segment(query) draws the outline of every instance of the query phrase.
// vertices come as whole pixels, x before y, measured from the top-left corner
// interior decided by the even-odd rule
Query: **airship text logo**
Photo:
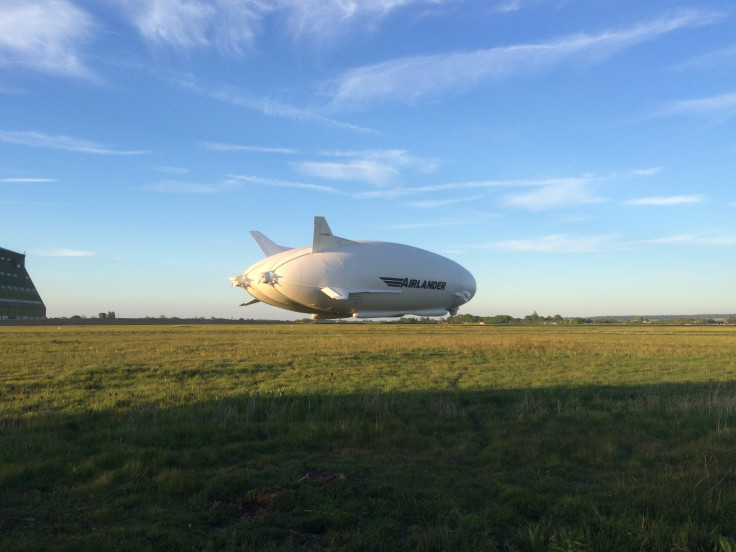
[[[446,282],[442,281],[438,281],[415,279],[396,277],[379,277],[387,285],[391,287],[401,287],[421,289],[445,290]]]

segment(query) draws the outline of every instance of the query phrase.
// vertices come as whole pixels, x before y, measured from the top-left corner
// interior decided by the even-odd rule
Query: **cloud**
[[[384,150],[340,151],[325,152],[324,155],[328,156],[341,157],[358,158],[378,161],[397,168],[409,168],[424,173],[434,172],[436,170],[438,163],[431,159],[419,158],[409,154],[406,150],[396,149],[388,149]]]
[[[232,178],[224,181],[211,183],[199,183],[175,180],[168,180],[155,183],[141,188],[147,191],[170,194],[212,194],[226,192],[235,188],[237,184]]]
[[[398,176],[399,172],[395,167],[368,160],[355,160],[347,163],[325,162],[302,162],[295,165],[302,172],[309,175],[329,180],[352,181],[358,181],[381,187],[386,186]]]
[[[83,257],[92,256],[95,254],[92,252],[79,250],[67,249],[60,249],[35,251],[32,253],[39,256],[60,257]]]
[[[729,234],[700,237],[687,234],[674,235],[645,240],[627,241],[620,241],[620,236],[612,234],[575,237],[560,234],[531,239],[507,240],[476,246],[480,248],[505,251],[544,253],[584,253],[641,246],[658,245],[689,245],[720,246],[730,247],[736,245],[736,235]]]
[[[564,253],[579,253],[592,252],[600,250],[601,246],[610,242],[617,237],[613,235],[599,235],[580,237],[569,237],[565,235],[551,235],[545,237],[534,239],[512,240],[501,241],[489,244],[482,247],[498,250],[503,250],[521,252]]]
[[[456,198],[456,197],[446,199],[426,200],[408,203],[409,206],[420,208],[436,208],[454,204],[477,200],[482,198],[482,195],[475,195],[473,196]]]
[[[570,205],[578,205],[603,202],[608,200],[598,197],[592,196],[588,188],[593,179],[583,178],[568,178],[541,183],[536,189],[529,192],[509,194],[501,199],[501,205],[506,207],[523,209],[531,211],[540,211],[564,207]]]
[[[701,243],[709,245],[720,246],[736,246],[736,235],[732,234],[730,235],[726,235],[714,236],[705,238],[701,238]]]
[[[153,171],[154,170],[161,173],[168,174],[184,175],[190,173],[189,169],[183,167],[169,166],[156,166],[158,167],[153,167]]]
[[[299,151],[289,148],[281,148],[246,145],[240,145],[224,143],[207,143],[203,143],[205,148],[212,151],[243,151],[261,153],[295,154]]]
[[[94,22],[88,14],[72,3],[66,0],[6,0],[0,4],[0,66],[17,66],[26,67],[37,72],[78,77],[93,78],[92,74],[80,60],[78,51],[80,46],[89,41],[94,29]]]
[[[468,219],[456,219],[444,218],[446,219],[435,220],[413,223],[405,223],[392,225],[388,228],[395,229],[418,229],[443,227],[467,225],[468,223]]]
[[[664,206],[691,204],[699,203],[707,201],[707,197],[700,195],[681,195],[677,196],[656,196],[629,200],[623,203],[630,205],[641,205]]]
[[[636,169],[631,171],[630,174],[637,177],[644,176],[652,176],[664,171],[666,167],[659,166],[655,166],[657,167],[653,167],[642,169]]]
[[[717,50],[691,59],[680,64],[677,68],[682,70],[693,69],[705,70],[707,69],[727,67],[732,65],[736,65],[736,45],[726,48]]]
[[[657,114],[661,116],[666,115],[716,115],[724,117],[726,119],[736,115],[736,92],[717,95],[699,99],[675,101],[665,105]]]
[[[284,13],[290,32],[298,36],[307,35],[322,38],[331,36],[341,31],[346,31],[349,26],[354,23],[369,25],[377,19],[387,16],[392,12],[410,5],[421,4],[437,5],[444,3],[450,3],[455,0],[314,0],[283,0],[274,2]]]
[[[573,197],[578,197],[578,203],[583,202],[589,203],[605,200],[598,198],[594,198],[584,191],[585,186],[597,180],[595,177],[568,177],[566,178],[557,178],[529,180],[489,180],[445,183],[411,187],[407,186],[393,186],[387,189],[375,190],[359,193],[357,197],[389,199],[393,199],[437,192],[449,192],[476,189],[513,188],[536,188],[535,193],[541,193],[545,190],[558,190],[557,197],[557,204],[562,206],[563,195],[561,190],[568,188],[568,202],[572,202]],[[525,194],[509,195],[501,202],[508,202],[507,206],[514,207],[529,207],[533,204],[541,205],[541,199],[532,197],[525,199]],[[582,201],[582,197],[586,197],[587,201]]]
[[[243,46],[251,46],[260,18],[259,2],[228,2],[224,0],[209,2],[193,0],[144,0],[134,1],[128,0],[120,3],[130,15],[133,24],[143,38],[151,42],[187,50],[195,48],[207,48],[214,45],[223,51],[241,53]]]
[[[153,43],[185,50],[215,48],[224,53],[240,55],[253,48],[256,40],[270,21],[278,22],[271,28],[283,31],[290,37],[308,36],[322,40],[347,31],[354,23],[369,27],[372,22],[398,9],[413,4],[439,4],[446,0],[255,0],[118,0],[119,5],[128,15],[133,25],[144,39]]]
[[[525,44],[466,52],[401,58],[348,70],[326,87],[334,105],[380,100],[413,102],[423,97],[471,88],[481,83],[537,74],[548,71],[566,62],[598,63],[621,51],[678,29],[711,23],[719,16],[693,11],[686,11],[672,16],[643,23],[624,29],[608,31],[593,35],[582,33],[536,44]]]
[[[722,246],[731,246],[736,245],[736,235],[730,234],[703,236],[696,236],[689,234],[682,234],[631,242],[631,245],[645,245],[649,244],[660,245],[678,244],[693,245]]]
[[[15,178],[8,178],[0,179],[0,183],[52,183],[57,181],[55,179],[45,178],[31,178],[17,177]]]
[[[567,206],[606,202],[608,199],[593,195],[590,189],[591,184],[600,180],[600,178],[589,176],[576,177],[541,179],[536,180],[476,181],[451,183],[412,187],[394,186],[389,188],[359,193],[356,197],[380,199],[393,199],[425,194],[453,192],[476,189],[501,189],[505,188],[530,190],[522,192],[505,193],[499,200],[499,204],[506,208],[539,211],[561,208]],[[425,199],[411,203],[412,206],[430,208],[458,202],[478,199],[483,196],[476,195],[471,197],[459,198],[454,196],[450,198]]]
[[[306,110],[267,98],[256,96],[244,89],[224,84],[218,84],[206,83],[191,76],[174,77],[171,82],[185,90],[200,96],[228,104],[243,107],[257,111],[266,116],[320,124],[325,126],[344,129],[364,134],[379,134],[376,130],[337,120]]]
[[[339,194],[343,192],[335,188],[319,185],[297,182],[247,175],[228,175],[228,177],[247,182],[264,186],[268,186],[292,188],[311,190],[313,191]]]
[[[647,240],[641,240],[633,242],[631,244],[666,244],[687,243],[691,243],[695,241],[694,236],[687,234],[682,234],[678,235],[667,236],[662,238],[655,238]]]
[[[339,158],[351,158],[348,162],[336,161],[305,161],[292,164],[300,172],[323,179],[356,182],[363,182],[378,187],[385,187],[397,180],[405,169],[415,170],[426,173],[435,170],[436,166],[434,162],[413,157],[403,150],[368,150],[364,151],[344,151],[328,152],[324,155]]]
[[[148,153],[143,151],[112,150],[96,143],[60,135],[53,136],[37,132],[27,131],[0,131],[0,142],[33,147],[56,149],[85,153],[104,155],[138,155]]]

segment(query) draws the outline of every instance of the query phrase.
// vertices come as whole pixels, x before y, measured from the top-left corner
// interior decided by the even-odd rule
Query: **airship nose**
[[[464,269],[461,279],[461,286],[462,290],[468,293],[468,301],[475,295],[476,289],[476,282],[474,278],[470,272]]]

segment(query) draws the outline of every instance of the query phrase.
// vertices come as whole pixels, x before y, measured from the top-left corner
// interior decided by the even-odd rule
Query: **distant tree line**
[[[617,324],[708,325],[736,325],[736,315],[717,315],[673,316],[661,315],[651,316],[573,317],[565,318],[558,314],[551,316],[541,316],[535,311],[531,314],[519,318],[504,314],[489,316],[481,316],[469,314],[460,314],[444,318],[428,317],[402,317],[397,319],[377,320],[364,319],[359,323],[370,324],[446,324],[527,325],[594,325]],[[331,319],[315,321],[310,318],[295,320],[284,320],[226,319],[214,317],[206,318],[202,316],[183,319],[161,315],[157,317],[147,316],[136,319],[119,319],[115,311],[99,312],[97,320],[114,320],[118,322],[139,320],[149,322],[170,321],[208,321],[216,323],[314,323],[327,324],[356,323],[351,319]],[[64,321],[68,320],[76,322],[84,320],[93,320],[84,315],[74,315],[70,317],[59,317],[48,320]]]
[[[528,325],[551,324],[564,325],[597,324],[656,324],[679,325],[736,325],[736,314],[721,318],[677,316],[672,317],[664,316],[645,317],[641,316],[625,317],[604,317],[584,318],[578,317],[564,318],[558,314],[551,316],[540,316],[536,311],[522,318],[517,318],[509,315],[479,316],[468,314],[464,314],[446,317],[445,322],[452,324],[477,324],[500,325]]]
[[[535,310],[533,313],[522,318],[517,318],[509,315],[479,316],[469,314],[465,314],[450,316],[445,321],[451,324],[478,324],[501,325],[525,325],[548,324],[578,324],[593,323],[592,319],[584,319],[580,318],[568,319],[564,319],[561,315],[557,314],[553,316],[540,316]]]

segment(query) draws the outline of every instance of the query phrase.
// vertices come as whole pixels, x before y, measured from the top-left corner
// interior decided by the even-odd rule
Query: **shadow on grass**
[[[714,383],[646,386],[387,393],[370,391],[349,394],[253,395],[161,408],[158,403],[126,398],[108,409],[80,408],[78,413],[57,412],[41,404],[19,405],[0,421],[0,549],[109,550],[173,549],[192,550],[296,549],[395,550],[718,550],[734,543],[736,500],[736,434],[733,428],[736,396],[729,385]]]

